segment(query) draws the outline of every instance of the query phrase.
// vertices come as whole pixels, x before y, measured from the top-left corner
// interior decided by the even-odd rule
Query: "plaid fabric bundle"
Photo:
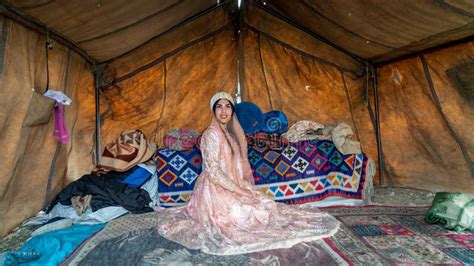
[[[156,145],[148,143],[145,134],[139,130],[133,130],[129,131],[125,131],[121,133],[118,139],[111,143],[107,144],[103,152],[100,163],[102,169],[113,170],[121,172],[128,170],[139,163],[146,162],[152,157],[156,150]]]

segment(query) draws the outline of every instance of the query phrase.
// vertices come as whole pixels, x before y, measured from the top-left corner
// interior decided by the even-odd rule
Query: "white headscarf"
[[[210,102],[210,106],[211,110],[216,102],[221,99],[226,99],[233,105],[234,105],[234,101],[232,97],[229,93],[225,92],[218,92],[211,98]]]

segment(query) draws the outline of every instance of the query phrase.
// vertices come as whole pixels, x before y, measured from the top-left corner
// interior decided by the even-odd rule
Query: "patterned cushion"
[[[160,199],[160,205],[166,207],[178,206],[187,202],[191,195],[197,178],[201,172],[202,159],[200,151],[196,149],[185,151],[175,151],[168,149],[159,149],[156,154],[159,199]]]
[[[279,134],[286,132],[288,128],[288,120],[286,116],[283,112],[275,110],[271,111],[263,114],[264,120],[264,125],[262,129],[263,132],[270,133],[281,133]]]
[[[242,102],[235,105],[235,112],[238,119],[243,129],[246,134],[252,134],[260,131],[264,125],[264,119],[263,114],[259,107],[255,104],[250,102]]]

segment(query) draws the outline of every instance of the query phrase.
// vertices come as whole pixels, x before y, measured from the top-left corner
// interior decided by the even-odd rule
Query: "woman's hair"
[[[232,116],[235,112],[235,108],[233,104],[228,100],[224,98],[221,98],[224,99],[231,105],[232,112]],[[215,115],[215,109],[216,111],[217,105],[218,103],[221,99],[220,99],[216,101],[212,107],[213,112]]]

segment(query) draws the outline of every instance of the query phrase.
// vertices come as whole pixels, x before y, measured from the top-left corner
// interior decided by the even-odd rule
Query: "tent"
[[[208,104],[209,97],[216,91],[236,92],[243,100],[255,102],[263,111],[282,110],[292,122],[305,119],[327,124],[345,121],[353,128],[364,152],[377,161],[378,169],[375,184],[409,187],[434,191],[458,191],[474,193],[474,106],[473,102],[474,70],[474,2],[465,0],[334,0],[330,1],[312,0],[291,1],[277,0],[219,1],[213,0],[114,1],[108,0],[81,1],[7,0],[1,2],[0,31],[0,146],[0,235],[4,235],[23,220],[39,211],[66,185],[92,170],[104,145],[117,137],[122,130],[141,128],[152,142],[162,145],[162,136],[171,128],[192,128],[203,131],[211,119]],[[54,123],[52,118],[37,125],[25,123],[29,116],[37,114],[32,105],[47,87],[64,92],[73,100],[65,109],[65,118],[70,140],[65,146],[52,137]]]

